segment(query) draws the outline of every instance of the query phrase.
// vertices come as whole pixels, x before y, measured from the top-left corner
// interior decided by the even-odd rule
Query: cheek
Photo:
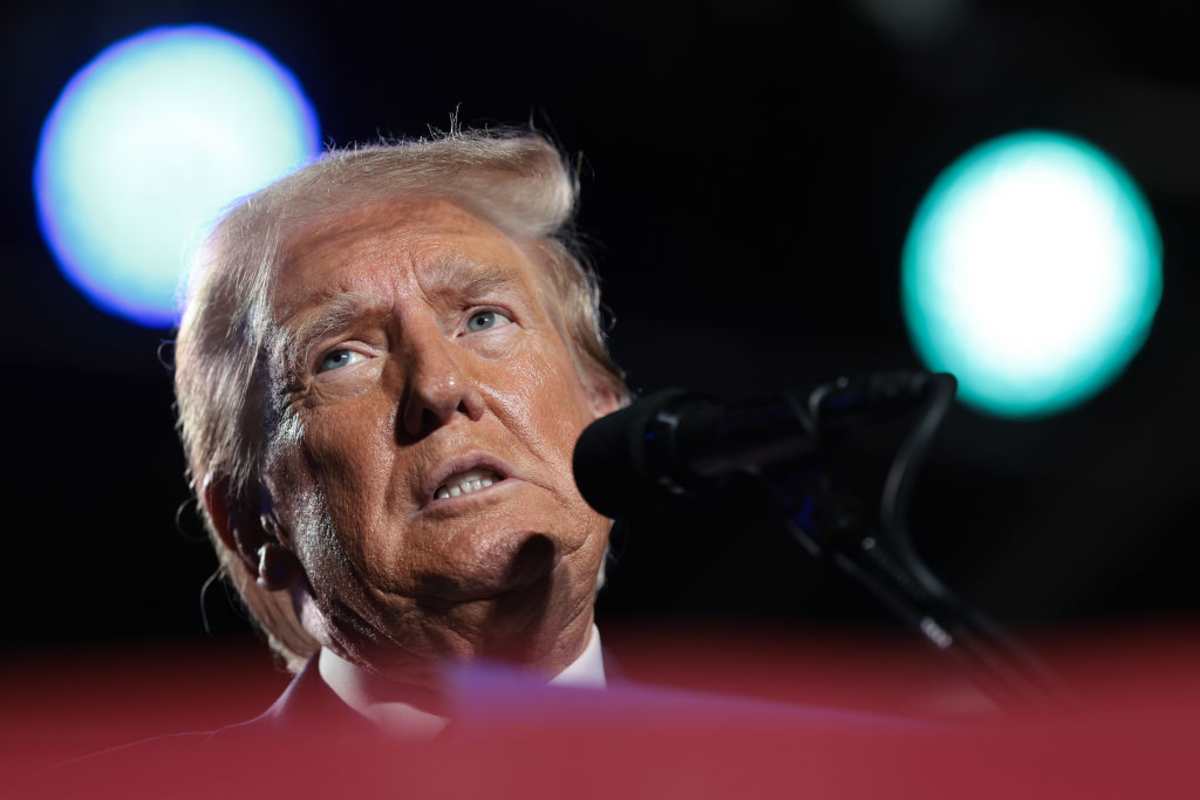
[[[374,530],[378,523],[378,517],[388,505],[389,483],[394,453],[390,440],[392,433],[392,408],[381,398],[364,396],[353,401],[313,410],[305,423],[305,432],[298,451],[313,491],[322,498],[328,524],[324,526],[326,537],[336,541],[314,543],[317,548],[333,545],[359,565],[370,559],[371,541],[355,532]]]
[[[554,489],[555,501],[546,510],[553,524],[546,530],[556,530],[568,548],[580,548],[576,556],[582,580],[591,580],[598,567],[612,522],[594,511],[580,495],[574,481],[572,463],[575,444],[581,432],[595,417],[588,394],[575,369],[574,363],[565,349],[546,348],[533,351],[520,361],[521,371],[514,370],[510,393],[506,393],[513,419],[517,421],[519,436],[545,467],[544,475]]]
[[[518,421],[524,437],[531,447],[548,459],[560,464],[570,464],[575,443],[581,431],[592,419],[588,397],[565,350],[552,347],[531,348],[522,357],[511,362],[505,383],[504,401],[507,413]]]

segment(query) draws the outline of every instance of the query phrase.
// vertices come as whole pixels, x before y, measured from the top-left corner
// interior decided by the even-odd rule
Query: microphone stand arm
[[[933,438],[953,399],[956,385],[952,375],[928,375],[920,418],[894,458],[884,484],[879,526],[869,524],[858,497],[838,491],[818,463],[760,475],[782,504],[788,532],[812,555],[823,559],[864,587],[908,627],[939,652],[957,660],[980,689],[1002,708],[1033,704],[1057,706],[1065,701],[1060,687],[1034,654],[1010,637],[998,625],[956,595],[940,581],[916,553],[907,525],[909,499],[917,470],[927,453]],[[820,388],[810,396],[807,410],[797,408],[797,416],[819,434],[823,406],[845,383]]]
[[[789,517],[787,527],[799,542],[870,592],[907,627],[936,650],[957,661],[981,690],[1001,707],[1056,702],[1058,694],[1049,675],[1033,656],[981,613],[947,591],[936,591],[914,576],[911,567],[893,553],[877,531],[856,525],[840,530],[817,546],[810,532]]]

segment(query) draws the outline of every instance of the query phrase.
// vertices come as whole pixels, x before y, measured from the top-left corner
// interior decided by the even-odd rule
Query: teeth
[[[438,488],[434,495],[435,499],[444,499],[470,493],[490,486],[501,478],[489,469],[473,469],[466,472],[453,476]]]

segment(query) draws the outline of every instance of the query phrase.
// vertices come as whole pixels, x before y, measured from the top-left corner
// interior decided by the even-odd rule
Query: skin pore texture
[[[553,675],[579,656],[590,638],[597,577],[612,522],[587,507],[574,485],[570,463],[574,444],[584,426],[617,406],[610,394],[589,387],[549,309],[553,299],[532,244],[519,242],[447,199],[415,198],[363,206],[293,236],[270,298],[276,337],[268,387],[279,416],[269,441],[264,479],[264,523],[299,566],[290,586],[303,622],[324,647],[388,680],[431,689],[440,664],[481,658],[511,662]],[[449,475],[480,464],[503,479],[479,491],[448,498],[433,496]]]

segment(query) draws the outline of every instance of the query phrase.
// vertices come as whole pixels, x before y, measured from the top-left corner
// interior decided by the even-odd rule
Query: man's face
[[[552,315],[541,269],[523,247],[493,226],[445,200],[420,199],[364,207],[292,240],[271,298],[274,321],[288,347],[271,372],[284,409],[269,455],[266,482],[278,520],[312,587],[305,619],[326,645],[355,660],[383,669],[403,669],[443,658],[494,657],[563,666],[576,656],[590,633],[596,579],[610,524],[586,505],[574,486],[570,459],[583,426],[612,407],[586,388]]]

